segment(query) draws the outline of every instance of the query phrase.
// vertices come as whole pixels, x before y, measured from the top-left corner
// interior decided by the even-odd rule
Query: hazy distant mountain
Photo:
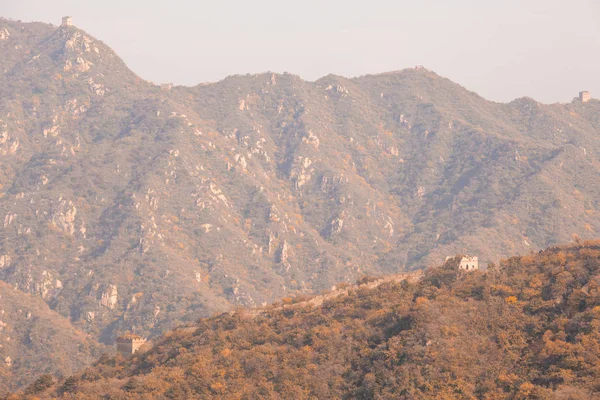
[[[40,296],[57,312],[108,344],[116,333],[131,330],[143,335],[155,334],[171,326],[238,305],[253,306],[296,293],[313,293],[341,281],[354,281],[365,274],[390,273],[439,263],[448,255],[471,252],[484,262],[580,237],[594,237],[599,229],[600,102],[545,105],[524,98],[505,105],[488,101],[423,68],[349,79],[331,75],[311,83],[289,74],[232,76],[218,83],[165,90],[134,75],[108,46],[76,28],[0,20],[0,278],[19,290]]]
[[[534,255],[511,258],[483,272],[457,273],[458,259],[451,259],[442,267],[428,270],[420,281],[406,282],[373,282],[344,289],[347,293],[332,297],[321,304],[312,302],[291,304],[289,299],[256,315],[242,312],[224,314],[175,331],[156,341],[154,346],[126,359],[105,357],[92,367],[68,379],[56,382],[51,389],[44,391],[54,380],[46,378],[30,389],[42,398],[55,398],[62,393],[66,398],[89,399],[104,398],[126,399],[164,398],[183,399],[456,399],[597,399],[600,379],[600,245],[592,243],[582,246],[553,249]]]

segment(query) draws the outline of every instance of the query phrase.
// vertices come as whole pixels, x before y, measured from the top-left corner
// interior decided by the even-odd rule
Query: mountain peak
[[[0,20],[0,44],[0,48],[5,48],[0,64],[0,71],[4,72],[10,86],[14,86],[19,82],[26,85],[35,84],[46,93],[61,93],[66,90],[65,86],[87,87],[88,91],[97,96],[103,96],[110,93],[117,93],[123,90],[136,91],[145,87],[144,81],[131,71],[109,46],[74,25],[71,17],[64,17],[61,25],[57,27],[49,24],[25,23],[18,21]],[[38,78],[44,77],[43,82]]]

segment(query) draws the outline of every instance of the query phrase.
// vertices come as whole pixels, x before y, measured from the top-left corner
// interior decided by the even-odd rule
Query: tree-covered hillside
[[[391,281],[370,289],[363,285],[350,288],[347,295],[333,298],[316,307],[287,300],[266,309],[257,315],[242,310],[199,321],[196,325],[177,330],[156,341],[152,346],[127,359],[105,357],[92,367],[35,395],[45,398],[60,395],[64,398],[82,399],[107,398],[115,399],[160,398],[285,399],[593,399],[600,395],[600,242],[590,242],[579,245],[551,248],[541,253],[511,258],[489,267],[487,271],[457,272],[458,259],[450,259],[441,267],[427,270],[421,280],[413,283]]]
[[[99,343],[90,335],[75,329],[68,320],[54,311],[39,297],[23,293],[0,281],[0,395],[10,390],[16,390],[29,384],[42,374],[50,374],[60,377],[65,377],[73,374],[96,360],[107,348]]]

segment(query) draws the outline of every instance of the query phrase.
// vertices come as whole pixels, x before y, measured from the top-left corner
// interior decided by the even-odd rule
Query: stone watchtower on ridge
[[[587,91],[583,91],[579,93],[579,98],[582,103],[585,103],[590,101],[591,99],[591,94]]]
[[[459,270],[470,271],[478,270],[478,257],[469,256],[465,256],[461,258],[459,266]]]
[[[71,16],[65,16],[62,18],[62,22],[61,26],[71,26],[73,25],[72,18]]]
[[[122,355],[126,357],[130,355],[135,353],[142,345],[146,343],[146,339],[134,334],[127,334],[121,336],[117,338],[117,352],[121,353]]]

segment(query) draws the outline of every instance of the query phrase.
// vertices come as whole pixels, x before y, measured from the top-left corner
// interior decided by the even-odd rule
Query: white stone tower
[[[478,265],[478,257],[465,256],[460,260],[459,269],[459,270],[472,271],[477,270],[479,266]]]
[[[62,18],[62,26],[71,26],[73,25],[72,21],[72,17],[70,16],[66,16]]]
[[[590,101],[591,97],[590,93],[587,91],[583,91],[579,93],[579,98],[581,102],[585,103]]]

